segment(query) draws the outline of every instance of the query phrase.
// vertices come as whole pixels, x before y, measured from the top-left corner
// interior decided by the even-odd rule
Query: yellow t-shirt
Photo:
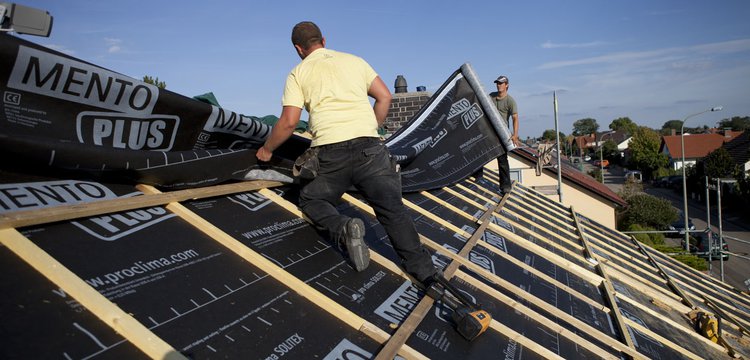
[[[379,137],[376,118],[368,96],[369,88],[377,74],[368,63],[361,58],[353,55],[324,48],[320,48],[307,56],[288,74],[281,105],[303,108],[310,114],[308,128],[312,135],[312,147],[344,141],[359,137]]]

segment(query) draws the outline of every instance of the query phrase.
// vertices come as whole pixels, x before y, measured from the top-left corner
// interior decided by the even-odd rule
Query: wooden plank
[[[444,190],[452,195],[457,197],[466,202],[474,206],[478,209],[487,209],[486,205],[481,204],[450,188],[444,188]]]
[[[473,222],[477,222],[478,219],[455,206],[436,196],[428,192],[424,191],[421,194],[431,200],[448,209],[462,217]],[[497,207],[494,208],[497,209]]]
[[[519,184],[517,193],[518,197],[535,203],[540,207],[545,208],[561,216],[566,216],[568,209],[567,207],[553,200],[552,199],[529,188]]]
[[[457,277],[478,288],[497,300],[507,305],[516,311],[523,314],[551,331],[571,340],[580,346],[587,349],[595,354],[606,358],[611,356],[599,348],[590,341],[581,338],[556,322],[538,313],[515,300],[490,287],[486,284],[475,278],[463,272],[458,272]],[[547,311],[552,316],[563,320],[585,333],[592,334],[602,333],[599,330],[553,306],[548,305],[543,310]],[[641,354],[609,336],[604,334],[596,339],[615,350],[622,352],[635,358],[644,359],[646,358]]]
[[[522,197],[517,198],[512,198],[511,204],[525,211],[531,211],[525,208],[534,209],[547,209],[548,211],[552,211],[549,207],[543,204],[537,203],[532,203],[528,202],[526,198]],[[557,213],[557,216],[550,216],[556,227],[563,229],[567,229],[570,233],[576,230],[574,225],[565,220],[569,220],[569,215]]]
[[[533,214],[528,214],[534,217],[534,223],[542,223],[548,226],[539,226],[540,229],[561,239],[576,246],[580,247],[580,244],[575,243],[570,239],[577,239],[578,236],[573,232],[575,230],[569,230],[564,228],[560,228],[559,226],[544,218]],[[523,218],[530,222],[529,216],[522,215],[518,212],[508,207],[503,209],[506,212],[518,218]],[[570,237],[567,238],[563,237],[562,235],[557,233],[550,230],[552,228],[557,229]]]
[[[502,236],[520,246],[536,254],[541,256],[547,260],[589,282],[598,286],[603,280],[601,277],[588,269],[563,258],[549,250],[546,249],[532,242],[522,238],[516,234],[496,224],[490,224],[488,229]]]
[[[579,233],[580,239],[584,247],[588,257],[597,261],[596,268],[598,272],[604,279],[603,283],[605,298],[612,310],[612,314],[614,318],[615,325],[618,326],[622,336],[622,340],[631,348],[635,349],[632,339],[626,327],[615,298],[616,293],[611,283],[611,281],[598,255],[594,253],[590,250],[583,226],[581,224],[573,207],[571,206],[570,211]]]
[[[647,256],[651,263],[658,271],[661,276],[666,279],[668,287],[677,294],[681,298],[683,303],[687,306],[693,309],[696,307],[677,285],[675,285],[671,278],[655,260],[651,257],[649,253],[645,251],[634,237],[631,238],[639,248],[643,254]]]
[[[595,308],[609,314],[610,309],[601,305],[601,304],[554,278],[522,261],[521,261],[501,250],[484,241],[480,241],[480,245],[509,262],[543,280],[548,282],[552,285],[568,293],[574,297],[586,303]]]
[[[146,327],[94,289],[53,257],[48,254],[15,229],[0,229],[0,242],[76,300],[85,308],[146,354],[155,359],[187,359],[173,347],[157,336]]]
[[[608,273],[611,277],[636,289],[653,298],[663,302],[668,302],[669,306],[675,309],[682,309],[681,312],[686,313],[690,311],[691,309],[682,303],[681,298],[672,292],[668,292],[663,288],[654,286],[654,284],[641,281],[644,279],[635,279],[624,273],[623,273],[616,269],[610,268]]]
[[[656,340],[670,348],[678,352],[684,356],[690,359],[701,360],[705,358],[700,355],[693,353],[686,349],[656,333],[636,322],[626,318],[627,325],[636,330]]]
[[[0,229],[36,225],[85,217],[134,209],[158,206],[173,202],[210,197],[283,185],[282,183],[269,181],[248,181],[244,182],[201,188],[182,190],[166,193],[98,201],[93,202],[22,211],[18,211],[0,214]]]
[[[457,262],[491,282],[508,290],[517,293],[517,289],[514,285],[492,273],[477,265],[472,263],[466,259],[462,258],[439,245],[428,238],[421,235],[419,236],[424,244]],[[520,295],[527,301],[534,305],[539,307],[553,315],[577,327],[591,329],[595,333],[599,331],[574,317],[539,299],[531,294],[523,292]],[[371,214],[375,214],[372,208],[346,193],[343,198],[355,206]],[[488,222],[488,227],[498,226]],[[511,333],[507,333],[500,331],[507,336],[513,335]],[[620,344],[626,349],[629,348],[623,344]],[[635,352],[631,348],[628,353]],[[595,275],[592,273],[587,271],[588,274]],[[513,331],[509,329],[502,331]],[[633,353],[634,357],[638,354]]]
[[[385,342],[389,336],[384,331],[375,331],[376,327],[343,306],[332,300],[263,256],[259,254],[181,204],[177,203],[170,203],[165,207],[213,239],[289,288],[299,294],[348,325],[357,330],[367,334],[380,343]],[[145,193],[154,194],[160,192],[153,187],[139,184],[138,189]],[[259,192],[273,201],[280,198],[269,190],[264,189]],[[425,357],[409,348],[404,351],[414,358],[423,358]],[[367,333],[362,330],[367,328]]]
[[[721,287],[727,291],[736,294],[741,298],[732,300],[738,300],[744,303],[748,308],[750,305],[746,298],[745,293],[738,289],[737,289],[726,283],[718,281],[703,273],[699,272],[683,263],[675,260],[664,255],[664,259],[669,259],[672,265],[677,267],[685,272],[674,271],[681,275],[694,281],[699,282],[708,286],[716,286]],[[746,313],[749,317],[750,317],[750,313]],[[718,295],[724,296],[724,294],[720,294]]]
[[[402,199],[405,206],[430,219],[436,223],[455,233],[460,235],[467,239],[468,239],[473,235],[440,217],[426,210],[406,199]]]
[[[748,328],[741,324],[736,318],[729,314],[728,314],[719,307],[705,296],[703,296],[703,300],[705,305],[709,307],[713,311],[724,319],[732,323],[737,327],[739,331],[746,334],[750,336],[750,331],[749,333]]]
[[[522,229],[538,241],[549,245],[562,252],[567,254],[572,257],[577,258],[582,258],[582,249],[579,245],[575,245],[580,252],[580,253],[575,252],[568,248],[547,238],[543,237],[534,231],[531,230],[527,227],[501,214],[497,213],[496,217],[514,226],[514,227]],[[523,239],[527,242],[531,242],[532,241]],[[515,236],[520,236],[514,233]]]
[[[456,187],[482,200],[486,203],[490,203],[494,204],[495,202],[489,198],[486,197],[463,185],[459,184],[455,184]]]
[[[260,194],[271,200],[296,216],[303,218],[310,222],[309,218],[305,217],[301,210],[295,205],[270,190],[265,189],[259,191]],[[377,336],[370,336],[382,344],[388,343],[391,336],[381,330],[372,324],[362,318],[363,325],[357,329],[368,335],[372,334]],[[376,252],[369,250],[371,260],[376,262],[393,272],[403,277],[408,280],[412,279],[399,267]],[[409,346],[403,345],[398,348],[400,355],[410,359],[426,359],[426,357]],[[318,291],[312,288],[311,289],[316,292]]]
[[[398,330],[393,334],[388,342],[378,354],[375,359],[378,360],[391,360],[397,355],[398,351],[405,343],[430,310],[435,300],[428,296],[422,298],[406,320],[402,323]],[[467,257],[474,246],[481,237],[487,226],[487,219],[491,217],[493,211],[501,207],[505,199],[503,199],[500,203],[483,214],[480,219],[483,223],[478,227],[459,252],[458,256],[463,257]],[[459,267],[458,261],[451,261],[444,271],[443,275],[449,281]],[[453,207],[454,211],[464,213],[459,209]]]
[[[726,350],[721,346],[711,341],[698,333],[691,327],[687,327],[685,323],[679,323],[630,298],[618,293],[617,298],[622,300],[660,320],[668,324],[677,330],[699,342],[701,342],[708,346],[720,351]]]

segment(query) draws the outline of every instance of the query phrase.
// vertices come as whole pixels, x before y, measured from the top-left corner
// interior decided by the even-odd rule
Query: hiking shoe
[[[344,239],[343,241],[355,269],[359,272],[364,270],[369,266],[370,256],[368,247],[364,240],[365,228],[363,221],[358,218],[351,218],[346,222],[344,232]]]

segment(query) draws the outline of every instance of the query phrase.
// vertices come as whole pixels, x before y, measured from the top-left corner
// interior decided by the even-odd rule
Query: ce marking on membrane
[[[21,94],[19,93],[14,92],[10,91],[5,91],[3,95],[3,99],[4,103],[12,105],[20,105],[21,99]]]

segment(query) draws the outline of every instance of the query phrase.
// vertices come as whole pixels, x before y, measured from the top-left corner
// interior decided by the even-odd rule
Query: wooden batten
[[[129,210],[163,205],[174,202],[211,197],[278,186],[283,183],[267,181],[249,181],[244,182],[201,188],[181,190],[167,193],[161,193],[149,195],[98,201],[87,203],[60,206],[24,211],[19,211],[0,214],[0,229],[4,228],[23,227],[48,223]]]
[[[157,336],[150,330],[101,294],[79,277],[15,229],[0,229],[0,242],[72,297],[93,314],[142,351],[147,355],[155,359],[187,359],[173,347]]]

